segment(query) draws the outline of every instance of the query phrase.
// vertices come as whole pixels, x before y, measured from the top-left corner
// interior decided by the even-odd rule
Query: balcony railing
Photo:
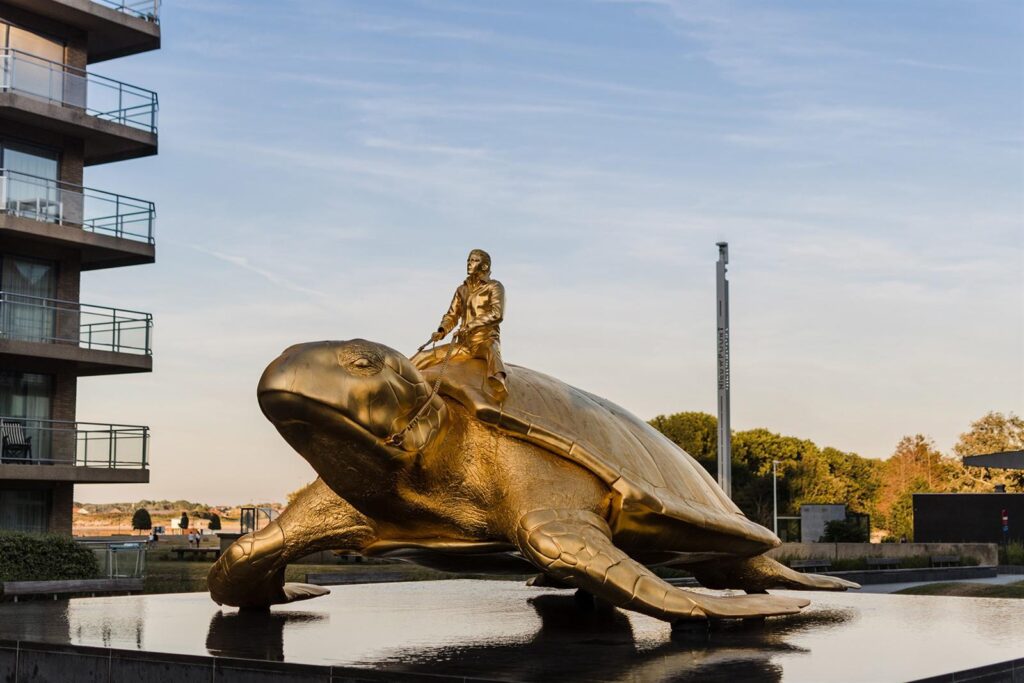
[[[3,48],[0,52],[0,91],[12,91],[63,106],[80,110],[91,116],[155,133],[158,104],[156,93],[151,91],[87,72],[63,63],[50,61],[13,48]]]
[[[152,315],[147,313],[45,298],[0,291],[0,339],[8,339],[58,344],[67,344],[84,348],[151,356]]]
[[[151,202],[124,196],[0,168],[0,212],[44,222],[78,227],[92,232],[154,244],[155,205]]]
[[[160,0],[93,0],[97,3],[117,10],[128,15],[138,17],[154,23],[159,23]]]
[[[90,541],[86,540],[77,543],[90,549],[95,555],[100,568],[100,575],[108,579],[123,578],[141,578],[146,576],[146,551],[148,544],[145,540],[129,542]]]
[[[0,463],[10,464],[73,465],[79,467],[114,469],[148,469],[149,427],[141,426],[50,420],[0,416],[0,432],[3,436]]]

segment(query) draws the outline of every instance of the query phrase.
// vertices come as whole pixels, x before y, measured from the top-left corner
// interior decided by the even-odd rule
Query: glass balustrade
[[[88,231],[154,244],[155,205],[151,202],[0,168],[0,212],[34,220],[82,228]]]
[[[50,420],[5,416],[0,416],[0,435],[2,439],[1,464],[73,465],[78,467],[144,469],[148,468],[148,450],[149,428],[145,426]]]
[[[83,111],[90,116],[155,133],[158,104],[155,92],[96,75],[59,62],[50,61],[13,48],[3,48],[0,52],[0,90],[14,92],[63,106]]]
[[[0,339],[74,345],[82,348],[151,356],[152,315],[146,313],[0,291]]]
[[[145,19],[154,23],[159,23],[160,0],[92,0],[98,4],[112,8],[129,15]]]

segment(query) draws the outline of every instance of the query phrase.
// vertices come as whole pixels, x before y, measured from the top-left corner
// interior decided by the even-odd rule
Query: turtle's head
[[[347,470],[364,468],[352,460],[374,460],[364,464],[381,467],[390,461],[406,461],[405,455],[422,451],[442,436],[447,424],[447,408],[439,396],[430,397],[431,387],[404,355],[386,346],[361,339],[346,341],[328,341],[299,344],[287,349],[266,368],[259,382],[258,397],[262,411],[296,450],[300,452],[327,481],[328,470],[341,467]]]

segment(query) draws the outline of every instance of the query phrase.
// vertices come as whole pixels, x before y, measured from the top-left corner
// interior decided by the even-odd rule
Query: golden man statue
[[[486,382],[491,394],[500,401],[507,395],[506,381],[507,371],[502,361],[500,350],[500,324],[504,319],[505,294],[503,285],[490,277],[491,256],[481,249],[475,249],[469,253],[467,261],[467,279],[456,290],[447,313],[442,318],[439,326],[431,337],[431,342],[437,342],[444,338],[461,322],[461,327],[451,346],[445,345],[419,352],[411,358],[414,365],[420,371],[442,363],[447,359],[457,362],[467,358],[478,358],[486,361]]]
[[[781,543],[772,532],[746,518],[698,462],[647,423],[609,401],[524,367],[501,365],[498,328],[503,318],[504,290],[490,275],[490,257],[477,249],[469,256],[467,280],[458,290],[434,337],[437,342],[462,321],[462,330],[453,344],[410,359],[385,345],[361,339],[292,345],[266,368],[256,390],[261,409],[285,439],[320,474],[274,522],[232,544],[211,569],[208,582],[212,598],[220,604],[261,609],[328,593],[324,587],[284,582],[285,565],[316,551],[335,550],[402,559],[442,570],[512,574],[537,573],[534,584],[582,590],[612,604],[668,621],[760,617],[797,613],[809,600],[766,593],[768,589],[841,590],[858,585],[835,577],[797,573],[763,554]],[[649,569],[656,565],[687,568],[705,588],[745,590],[740,595],[715,595],[672,587]]]

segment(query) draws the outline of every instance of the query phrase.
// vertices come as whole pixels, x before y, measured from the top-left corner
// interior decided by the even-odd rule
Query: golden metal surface
[[[771,532],[747,519],[696,461],[654,429],[615,404],[527,368],[501,365],[497,347],[504,297],[500,284],[489,278],[489,259],[475,251],[469,257],[467,281],[460,287],[435,336],[437,341],[462,321],[462,330],[447,366],[438,363],[440,349],[409,359],[387,346],[364,340],[316,342],[290,347],[266,369],[257,388],[261,408],[292,447],[308,460],[321,477],[270,526],[240,539],[216,562],[209,575],[210,594],[220,604],[259,608],[318,596],[326,589],[282,582],[286,564],[314,551],[330,549],[401,558],[442,569],[510,573],[541,572],[544,584],[580,588],[610,603],[666,620],[759,617],[798,612],[809,601],[765,594],[766,589],[844,590],[857,585],[832,577],[797,573],[761,554],[780,543]],[[706,587],[743,589],[751,594],[720,597],[672,587],[647,569],[654,564],[688,566]],[[493,391],[497,367],[507,392]],[[495,354],[476,353],[489,343]]]
[[[412,357],[413,366],[421,370],[447,362],[478,358],[486,362],[486,380],[490,393],[500,402],[507,394],[506,378],[507,370],[502,360],[500,349],[500,325],[504,318],[505,302],[504,286],[498,281],[491,278],[491,257],[484,250],[474,249],[467,258],[467,279],[457,288],[447,312],[442,318],[438,328],[431,336],[431,342],[440,341],[461,323],[460,327],[451,344],[420,351]]]

